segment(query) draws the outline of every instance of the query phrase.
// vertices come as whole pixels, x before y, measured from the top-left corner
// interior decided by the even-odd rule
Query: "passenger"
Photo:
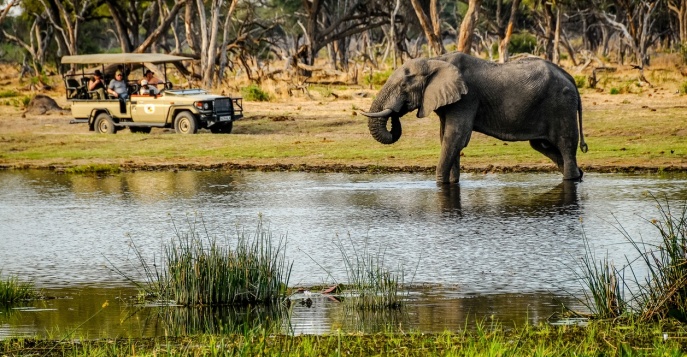
[[[127,83],[124,81],[122,72],[118,70],[115,74],[115,79],[111,80],[107,90],[110,95],[121,100],[126,100],[129,96],[127,87]]]
[[[93,94],[97,94],[98,98],[95,99],[105,99],[105,91],[106,85],[102,77],[100,70],[95,70],[93,77],[89,80],[88,85],[88,92],[96,92]]]
[[[149,85],[147,79],[142,79],[141,84],[140,94],[144,95],[148,95],[151,94],[151,90],[153,95],[155,95],[159,94],[158,90],[155,86]]]
[[[157,88],[157,85],[163,83],[163,82],[154,76],[154,72],[150,70],[146,70],[145,74],[144,75],[148,85]]]

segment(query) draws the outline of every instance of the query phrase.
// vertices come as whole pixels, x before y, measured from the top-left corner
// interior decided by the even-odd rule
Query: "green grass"
[[[151,339],[109,339],[105,340],[73,339],[62,341],[34,339],[10,339],[0,341],[0,354],[13,355],[44,355],[47,350],[54,355],[85,356],[120,356],[125,355],[162,356],[562,356],[681,356],[687,345],[687,332],[684,327],[666,322],[651,324],[635,324],[621,326],[605,323],[591,323],[586,326],[553,326],[546,324],[534,326],[529,325],[508,329],[497,323],[485,322],[473,329],[437,334],[410,332],[363,334],[300,335],[296,336],[273,334],[268,330],[259,328],[248,330],[238,334],[216,334],[185,337],[167,337]]]
[[[21,301],[35,299],[39,297],[39,295],[33,283],[19,280],[19,278],[15,276],[2,277],[2,271],[0,271],[0,306],[5,305],[13,304]]]
[[[16,97],[20,95],[20,93],[14,90],[4,90],[0,91],[0,98],[7,98]]]
[[[121,172],[121,168],[119,166],[110,164],[90,164],[86,165],[82,165],[66,168],[64,173],[79,174],[93,173],[98,174],[113,174]]]
[[[162,267],[158,268],[155,262],[151,263],[145,260],[136,248],[136,253],[145,278],[145,283],[140,283],[134,277],[126,276],[130,281],[135,282],[142,290],[142,295],[176,303],[185,306],[247,305],[262,304],[268,305],[277,303],[284,299],[292,264],[284,260],[286,238],[282,237],[275,242],[271,233],[260,221],[252,237],[245,231],[238,232],[234,248],[230,242],[221,243],[214,237],[209,236],[203,224],[189,221],[188,232],[175,228],[176,237],[164,247]]]

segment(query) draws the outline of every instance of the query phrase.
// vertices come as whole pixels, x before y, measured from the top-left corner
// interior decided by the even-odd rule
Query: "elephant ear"
[[[467,88],[457,67],[447,62],[436,60],[428,60],[429,72],[426,79],[425,89],[423,95],[422,104],[419,108],[417,114],[417,118],[423,118],[427,116],[432,112],[441,107],[455,102],[460,100],[461,96],[467,93]]]

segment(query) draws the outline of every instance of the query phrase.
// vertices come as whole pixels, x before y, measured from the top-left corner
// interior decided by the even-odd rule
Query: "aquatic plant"
[[[661,319],[671,317],[687,323],[687,202],[683,202],[681,207],[676,210],[672,208],[667,197],[663,202],[652,196],[656,202],[660,218],[647,221],[656,228],[662,239],[658,244],[648,243],[632,237],[621,225],[618,229],[639,254],[638,258],[630,260],[626,257],[627,263],[622,269],[615,268],[606,258],[600,261],[596,260],[587,242],[585,255],[582,259],[583,273],[581,278],[590,292],[585,294],[589,309],[600,318],[617,317],[626,312],[632,317],[637,317],[643,320]],[[635,265],[640,263],[647,268],[648,274],[642,279],[638,278]]]
[[[385,256],[383,251],[370,252],[367,243],[361,249],[357,249],[349,234],[349,240],[351,244],[352,253],[348,253],[340,239],[337,244],[343,258],[347,276],[347,287],[355,293],[345,301],[359,309],[370,310],[387,308],[394,309],[401,307],[404,295],[401,291],[401,286],[404,281],[404,272],[402,268],[395,272],[386,267],[384,260]]]
[[[164,248],[164,260],[162,268],[158,268],[156,264],[149,265],[138,249],[134,249],[145,276],[145,283],[138,284],[144,295],[166,300],[171,300],[178,304],[186,306],[211,305],[241,305],[274,303],[285,297],[286,289],[293,263],[285,261],[286,236],[282,237],[274,243],[271,231],[265,228],[260,219],[252,238],[244,231],[237,232],[237,241],[234,249],[228,244],[221,244],[215,237],[211,237],[202,221],[200,227],[196,226],[197,222],[188,221],[188,231],[182,231],[174,226],[176,236]]]
[[[579,301],[595,316],[599,318],[614,318],[619,316],[627,310],[627,303],[623,298],[620,275],[613,262],[609,261],[607,254],[601,261],[597,259],[591,248],[588,240],[583,231],[583,237],[585,249],[585,254],[581,259],[579,266],[582,273],[576,273],[586,289],[583,290],[584,298]]]
[[[32,282],[21,281],[15,276],[8,276],[2,279],[2,271],[0,271],[0,305],[16,303],[18,301],[34,299],[40,296]]]

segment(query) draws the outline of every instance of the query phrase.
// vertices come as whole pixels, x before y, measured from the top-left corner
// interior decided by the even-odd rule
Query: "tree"
[[[654,22],[653,16],[659,4],[659,0],[614,0],[610,4],[598,6],[601,18],[610,26],[618,30],[624,43],[631,48],[634,55],[637,66],[641,68],[650,63],[649,48],[656,40],[658,36],[652,29]],[[621,59],[624,52],[621,49]]]
[[[667,3],[668,9],[675,14],[678,20],[678,35],[680,42],[684,45],[687,41],[687,0],[668,0]]]
[[[444,54],[445,50],[442,43],[441,28],[441,20],[439,17],[439,9],[438,0],[430,0],[429,7],[430,16],[428,16],[422,7],[419,0],[411,0],[411,3],[426,37],[430,51],[430,56],[434,54],[439,55]]]
[[[469,54],[471,50],[474,30],[478,19],[480,6],[481,6],[482,0],[469,0],[468,9],[461,23],[459,35],[457,43],[457,51]]]
[[[499,62],[504,63],[508,61],[509,56],[508,49],[508,45],[513,32],[513,29],[517,12],[521,0],[512,0],[510,11],[510,15],[508,19],[507,25],[504,26],[503,19],[501,15],[503,7],[503,0],[497,0],[497,8],[496,15],[498,26],[499,44],[498,48],[499,54]]]

